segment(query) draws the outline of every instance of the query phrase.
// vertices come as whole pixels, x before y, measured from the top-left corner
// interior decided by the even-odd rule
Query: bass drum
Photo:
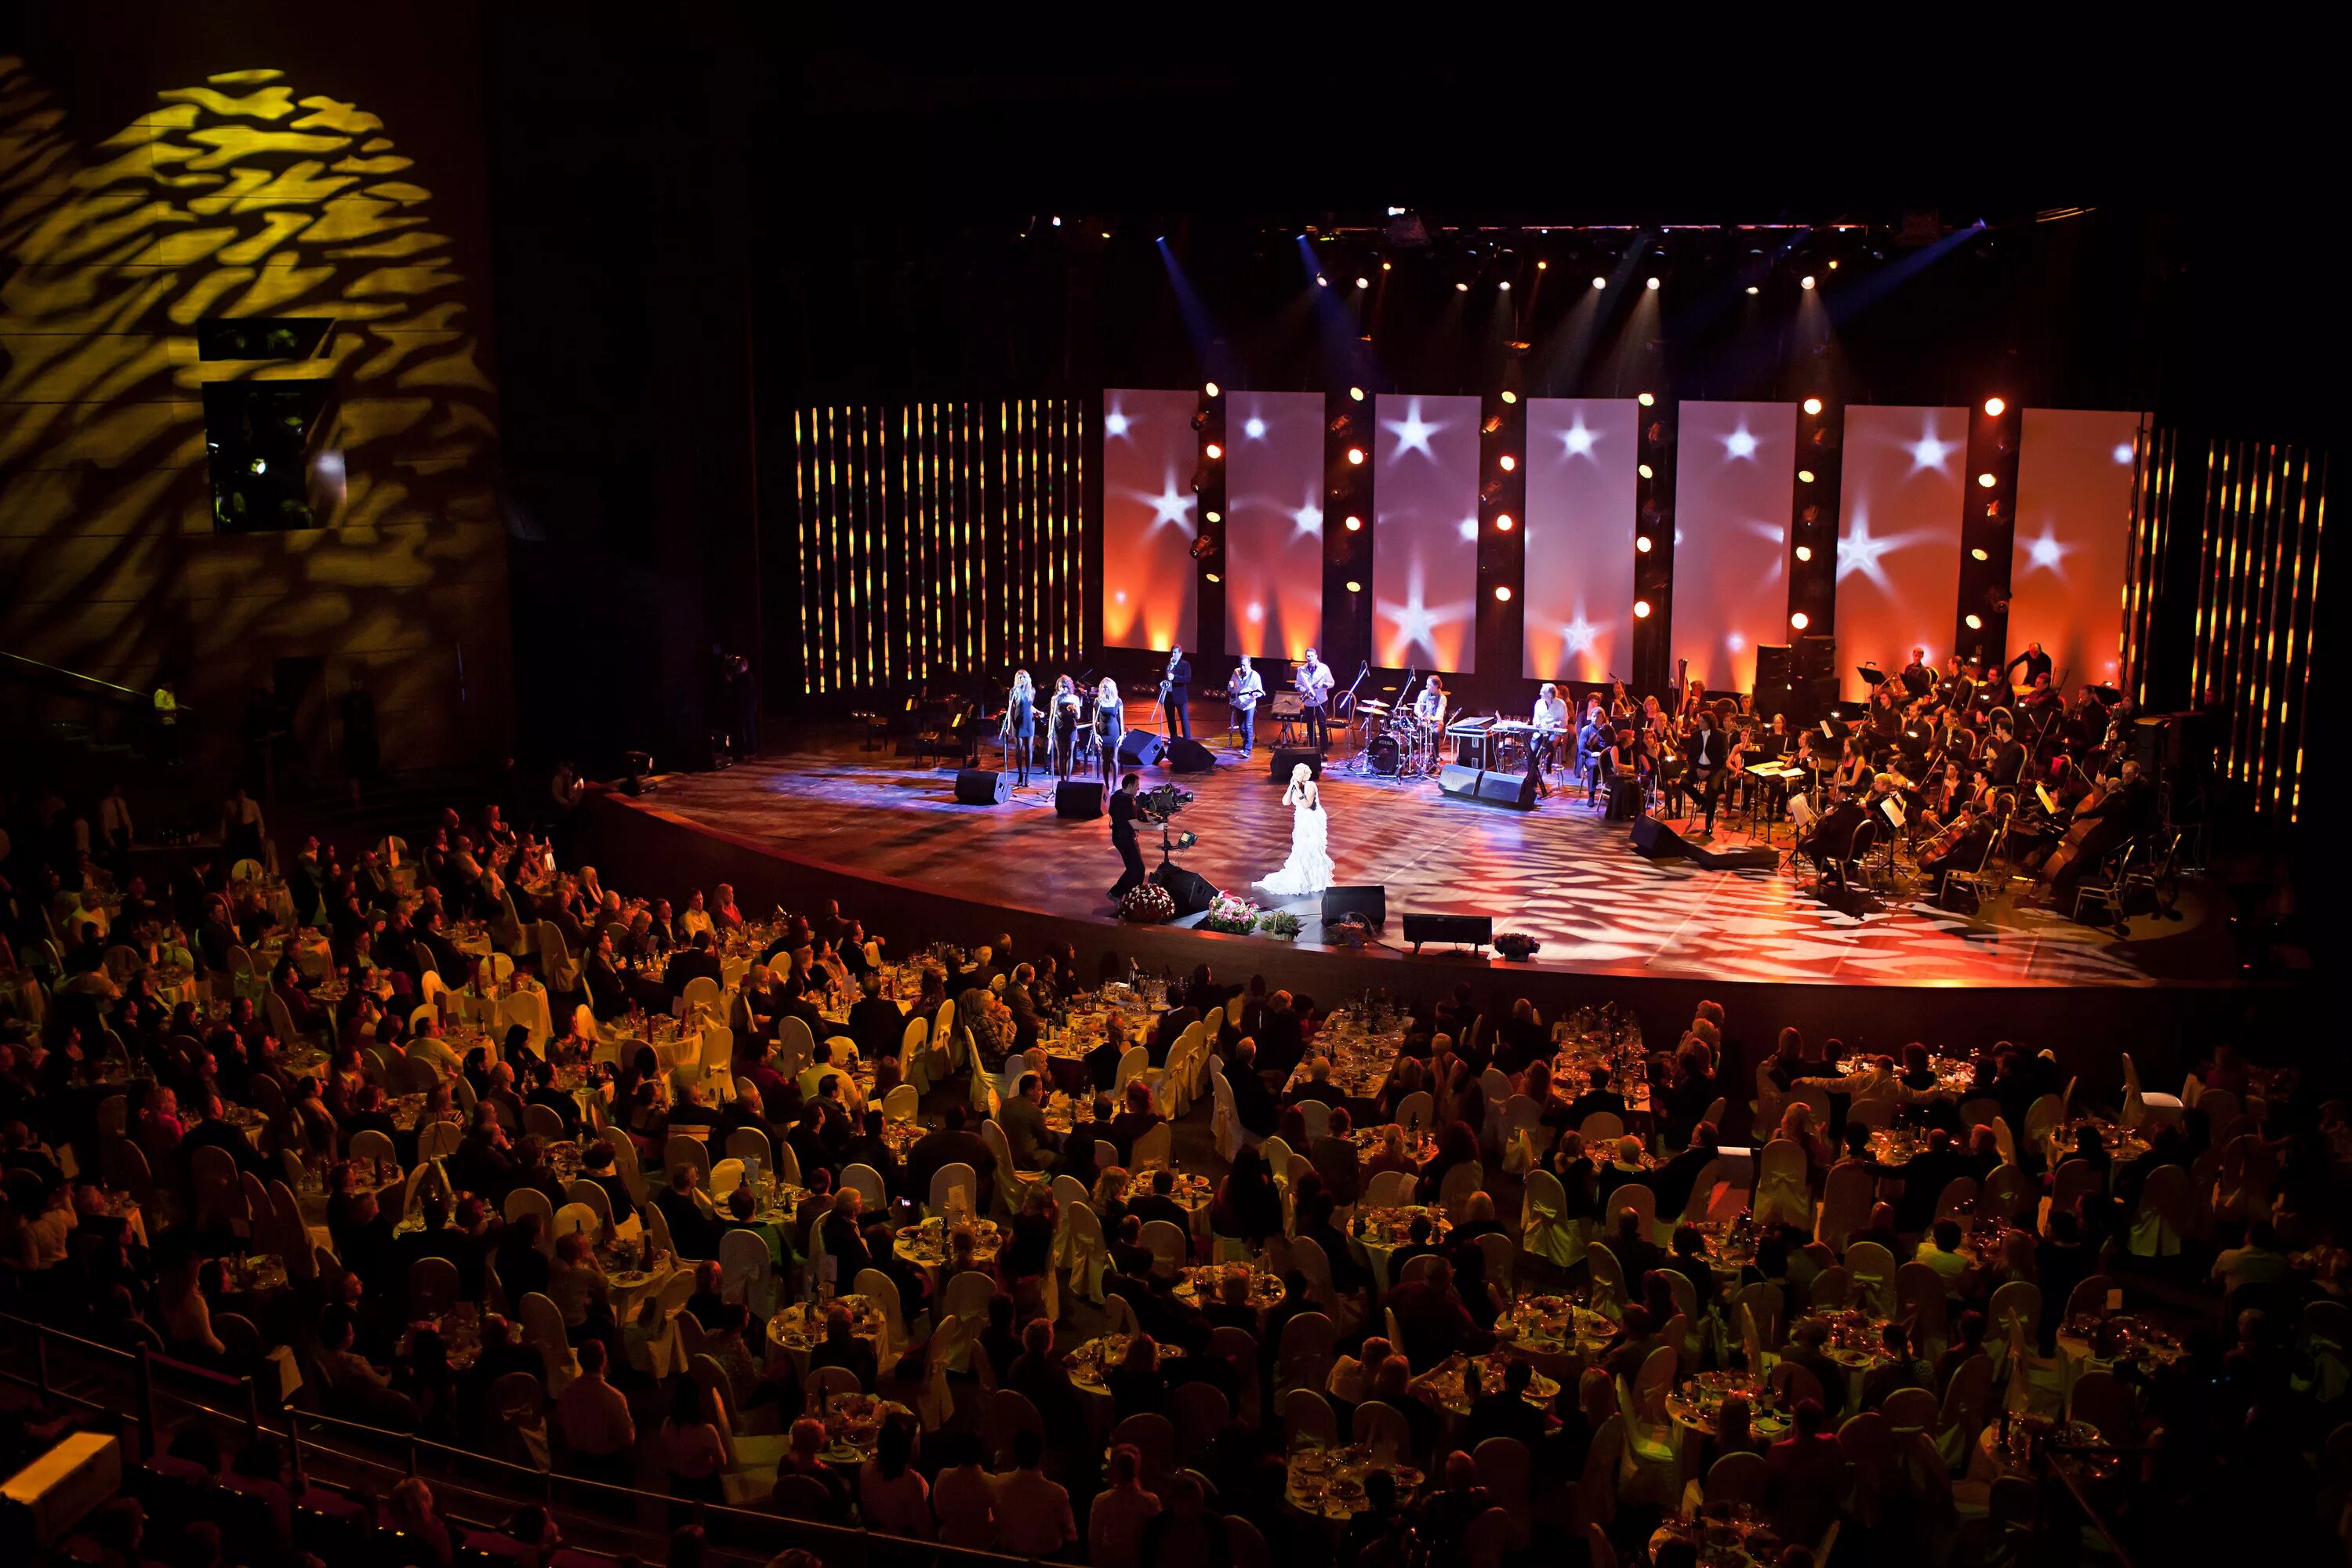
[[[1375,776],[1393,777],[1399,774],[1403,753],[1398,741],[1393,735],[1381,735],[1370,741],[1365,751],[1370,773]]]

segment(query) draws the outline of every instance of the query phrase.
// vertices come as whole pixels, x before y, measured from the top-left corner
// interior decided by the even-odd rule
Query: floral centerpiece
[[[1259,931],[1276,939],[1286,940],[1296,939],[1302,928],[1302,922],[1297,915],[1286,911],[1276,910],[1261,916],[1256,923]]]
[[[1119,902],[1119,917],[1123,922],[1140,924],[1161,923],[1172,918],[1175,911],[1174,900],[1166,889],[1158,884],[1147,881],[1129,890]]]
[[[1205,929],[1233,934],[1246,934],[1256,925],[1258,910],[1253,902],[1231,893],[1219,893],[1213,900],[1200,924]]]
[[[1524,961],[1540,949],[1540,944],[1529,934],[1518,931],[1507,931],[1496,934],[1493,945],[1506,959]]]

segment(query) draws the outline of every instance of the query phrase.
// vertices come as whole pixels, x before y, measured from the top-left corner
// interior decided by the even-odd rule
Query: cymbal
[[[1359,710],[1363,712],[1386,713],[1391,710],[1391,705],[1373,700],[1368,700],[1358,704]]]

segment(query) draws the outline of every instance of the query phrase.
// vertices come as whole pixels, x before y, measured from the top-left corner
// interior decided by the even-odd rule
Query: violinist
[[[2006,710],[1996,709],[1992,716],[1990,739],[1986,745],[1986,758],[1990,778],[1996,786],[2014,785],[2020,782],[2025,763],[2025,748],[2015,739],[2011,717]]]
[[[1967,722],[1973,707],[1976,692],[1976,682],[1966,673],[1960,655],[1952,654],[1944,662],[1944,677],[1935,691],[1939,707],[1958,716],[1963,723]]]
[[[1925,824],[1931,832],[1939,833],[1958,821],[1963,812],[1971,806],[1973,798],[1958,760],[1948,760],[1925,784],[1920,793],[1921,806]]]
[[[1612,679],[1607,711],[1612,725],[1622,727],[1635,717],[1640,710],[1630,697],[1622,680]]]

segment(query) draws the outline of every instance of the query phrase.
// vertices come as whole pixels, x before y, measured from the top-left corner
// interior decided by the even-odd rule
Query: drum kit
[[[1391,704],[1374,699],[1359,702],[1355,709],[1355,721],[1361,738],[1360,747],[1349,766],[1359,775],[1410,779],[1433,775],[1439,770],[1438,736],[1435,727],[1417,718],[1411,710],[1393,710]]]

